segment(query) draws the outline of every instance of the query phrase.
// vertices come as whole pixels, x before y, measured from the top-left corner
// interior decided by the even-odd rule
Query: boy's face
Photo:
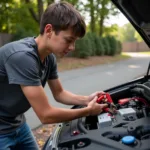
[[[47,43],[48,46],[47,46],[50,51],[59,57],[63,57],[64,56],[75,49],[75,42],[77,39],[77,37],[75,37],[71,29],[66,29],[68,30],[63,31],[65,30],[60,31],[57,35],[52,29],[48,42]]]

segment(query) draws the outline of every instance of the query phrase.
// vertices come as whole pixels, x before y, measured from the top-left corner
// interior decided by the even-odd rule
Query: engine
[[[119,100],[119,103],[117,105],[118,108],[114,114],[108,113],[103,113],[99,115],[98,116],[98,122],[99,127],[107,127],[113,125],[115,125],[114,126],[120,122],[124,122],[129,123],[130,121],[134,121],[141,118],[149,117],[150,115],[150,107],[146,100],[142,98],[136,97],[132,97],[134,98],[128,98]]]
[[[107,92],[103,95],[98,98],[97,102],[101,103],[107,103],[109,109],[104,109],[102,113],[97,116],[92,116],[84,117],[67,122],[63,123],[64,124],[58,126],[56,131],[56,135],[59,135],[58,142],[58,149],[83,149],[90,150],[94,148],[96,150],[102,149],[103,150],[127,150],[125,149],[132,150],[150,150],[150,145],[149,147],[150,139],[150,99],[150,92],[144,91],[144,95],[139,95],[142,93],[138,88],[138,93],[132,93],[129,87],[125,88],[121,87],[118,91],[116,90],[109,95]],[[84,106],[79,106],[72,108],[74,109],[79,108]]]
[[[142,143],[143,147],[146,140],[150,141],[150,109],[149,105],[145,99],[138,97],[130,97],[132,98],[121,99],[118,101],[116,113],[112,114],[108,112],[104,112],[97,116],[97,122],[95,118],[95,121],[98,123],[94,124],[94,120],[91,124],[91,120],[90,118],[85,120],[85,123],[87,130],[93,130],[98,129],[102,137],[103,137],[116,141],[120,142],[122,144],[132,147],[140,147]]]

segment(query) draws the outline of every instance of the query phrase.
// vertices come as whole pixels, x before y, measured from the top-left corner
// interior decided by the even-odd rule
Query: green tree
[[[11,23],[13,20],[13,15],[12,13],[15,7],[15,5],[18,5],[12,0],[1,0],[0,3],[0,32],[6,33],[10,33],[11,31],[11,27],[12,23]]]
[[[121,32],[123,36],[122,37],[122,42],[130,42],[137,41],[136,37],[135,36],[136,31],[130,23],[127,23],[129,24],[125,24],[121,29]]]
[[[86,4],[85,2],[84,5],[86,17],[89,13],[90,20],[88,28],[88,31],[97,33],[98,34],[101,36],[103,35],[104,29],[104,22],[105,22],[107,18],[109,18],[110,15],[114,15],[118,14],[118,10],[116,8],[111,2],[110,0],[87,0]]]
[[[86,5],[85,3],[85,7],[86,11],[88,11],[90,15],[90,32],[96,32],[95,29],[95,22],[96,24],[95,19],[95,4],[93,0],[88,0],[87,3]]]
[[[34,34],[37,33],[38,29],[37,31],[39,25],[33,20],[28,10],[29,6],[29,4],[26,4],[25,1],[11,0],[1,0],[0,3],[0,8],[1,6],[0,13],[1,14],[0,21],[0,32],[3,32],[12,34],[16,34],[16,37],[23,37],[26,35],[31,35],[31,33],[31,32],[33,33],[32,35],[36,35]],[[34,2],[32,6],[32,7],[36,12],[36,3],[33,1]],[[29,32],[30,34],[28,34]]]
[[[98,0],[96,1],[97,3],[96,7],[97,6],[96,10],[97,12],[97,18],[98,16],[97,20],[99,21],[99,35],[102,36],[104,31],[104,23],[107,18],[109,18],[110,15],[117,15],[119,13],[115,6],[112,4],[110,0]]]
[[[104,29],[103,37],[104,36],[111,35],[112,36],[116,36],[114,37],[119,38],[119,31],[118,33],[119,29],[119,26],[116,24],[111,25],[109,28],[109,26],[105,26]]]
[[[14,40],[17,39],[28,36],[36,36],[39,31],[39,25],[42,14],[44,10],[50,3],[54,2],[54,0],[1,0],[0,3],[0,15],[1,13],[0,20],[0,32],[10,33],[14,34]],[[70,0],[68,1],[74,5],[79,6],[79,2],[77,5],[78,0]]]
[[[50,4],[54,2],[56,0],[44,0],[46,1],[40,0],[36,0],[36,2],[34,1],[29,0],[25,0],[26,4],[28,4],[28,9],[31,15],[35,21],[39,24],[40,24],[41,17],[44,11],[44,5],[46,7]],[[77,5],[78,1],[79,0],[68,0],[67,2],[71,3],[73,5]],[[32,6],[36,4],[36,9],[32,7]]]
[[[29,13],[27,4],[23,3],[25,4],[22,3],[19,7],[15,9],[13,15],[14,13],[14,20],[12,28],[12,33],[14,36],[13,40],[17,40],[21,38],[23,38],[29,36],[37,36],[37,35],[39,32],[39,24],[36,23],[38,22],[35,22],[31,16],[31,14]]]
[[[44,3],[45,1],[46,6],[55,1],[53,0],[45,0],[47,1],[40,0],[36,0],[36,2],[34,1],[29,0],[25,0],[26,4],[28,4],[28,9],[31,15],[35,21],[39,24],[40,24],[41,17],[44,11]],[[36,4],[36,8],[35,6]]]

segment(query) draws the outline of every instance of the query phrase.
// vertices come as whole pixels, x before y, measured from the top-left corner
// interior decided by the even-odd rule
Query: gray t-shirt
[[[21,89],[20,85],[32,86],[36,86],[41,85],[44,87],[48,79],[56,79],[58,78],[57,69],[57,65],[55,56],[52,54],[48,55],[45,59],[43,63],[41,61],[39,57],[37,49],[37,45],[33,37],[29,37],[24,39],[7,44],[0,48],[0,134],[7,133],[14,130],[18,127],[25,122],[25,118],[24,113],[25,112],[31,107],[28,101],[24,95]]]

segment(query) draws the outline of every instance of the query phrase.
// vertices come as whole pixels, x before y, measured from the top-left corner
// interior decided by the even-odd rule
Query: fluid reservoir
[[[122,143],[128,145],[134,144],[135,140],[136,140],[134,136],[124,136],[122,139]]]

